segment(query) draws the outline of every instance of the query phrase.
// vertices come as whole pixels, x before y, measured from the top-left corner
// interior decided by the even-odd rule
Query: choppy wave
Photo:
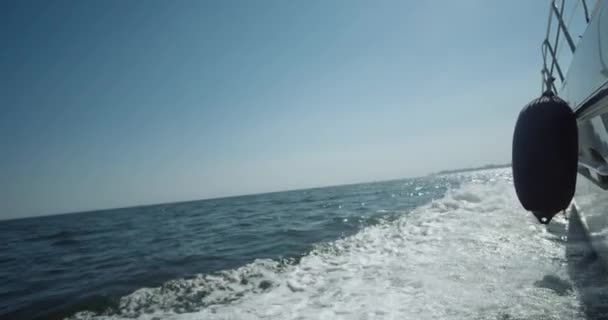
[[[318,246],[298,261],[259,260],[239,268],[208,275],[170,281],[159,287],[140,289],[122,298],[117,306],[99,314],[84,312],[76,314],[73,319],[398,319],[572,319],[582,317],[576,291],[572,289],[567,272],[562,233],[549,231],[518,207],[508,171],[487,171],[471,175],[470,182],[446,193],[445,197],[403,214],[396,219],[367,227],[352,236]],[[565,221],[557,219],[552,228],[562,227]]]

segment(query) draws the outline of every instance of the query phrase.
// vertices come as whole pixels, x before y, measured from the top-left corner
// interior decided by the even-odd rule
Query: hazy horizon
[[[441,174],[445,171],[466,170],[484,170],[483,166],[490,165],[497,165],[502,166],[505,164],[486,164],[478,167],[472,167],[445,169],[417,176],[401,177],[392,178],[380,180],[362,181],[339,184],[312,186],[293,189],[271,190],[264,191],[253,193],[224,195],[215,197],[195,199],[187,199],[158,203],[150,203],[132,204],[124,206],[109,207],[93,208],[75,211],[63,212],[45,213],[34,215],[30,215],[15,217],[0,217],[0,221],[19,219],[33,218],[50,216],[65,215],[103,211],[107,211],[152,206],[175,204],[202,201],[215,200],[271,194],[276,193],[301,191],[308,190],[346,186],[351,185],[380,183],[392,181],[421,178],[433,174]]]
[[[510,162],[511,136],[518,111],[540,92],[540,44],[545,34],[547,3],[523,1],[508,2],[472,0],[460,2],[344,1],[177,2],[63,1],[17,1],[0,3],[0,33],[5,47],[0,60],[1,77],[0,95],[6,99],[0,108],[0,146],[4,152],[0,165],[0,219],[4,219],[206,199],[415,177],[442,170]]]

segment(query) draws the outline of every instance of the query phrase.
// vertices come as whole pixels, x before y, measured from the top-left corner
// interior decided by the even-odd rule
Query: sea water
[[[8,319],[452,319],[580,319],[599,315],[587,298],[594,292],[578,286],[577,276],[583,254],[568,254],[567,220],[559,216],[546,228],[520,207],[514,193],[510,169],[498,169],[455,174],[229,198],[43,217],[0,222],[0,317]],[[597,259],[582,264],[597,266]]]

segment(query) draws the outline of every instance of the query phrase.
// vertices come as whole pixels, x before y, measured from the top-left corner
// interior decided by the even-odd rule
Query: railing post
[[[555,1],[551,1],[551,6],[556,16],[559,23],[559,25],[562,30],[570,48],[572,53],[576,52],[575,51],[575,45],[568,31],[562,16],[559,11],[559,10],[555,4]]]
[[[557,60],[556,53],[553,49],[549,41],[545,39],[544,44],[544,46],[548,49],[551,56],[552,60],[551,68],[555,67],[558,72],[559,78],[560,76],[560,81],[563,82],[564,80],[564,76],[562,71]]]
[[[588,8],[586,2],[586,0],[580,0],[582,1],[585,15],[586,22],[589,23],[590,20],[589,15]]]

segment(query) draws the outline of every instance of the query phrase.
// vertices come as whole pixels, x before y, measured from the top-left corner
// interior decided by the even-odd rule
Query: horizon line
[[[487,169],[497,169],[511,164],[485,164],[487,165],[465,168],[441,170],[442,171],[432,172],[423,175],[386,179],[337,184],[323,185],[311,187],[305,187],[299,188],[259,192],[220,196],[213,196],[206,198],[170,201],[170,202],[140,204],[94,209],[88,209],[80,211],[74,211],[25,216],[21,217],[0,218],[0,223],[9,221],[49,217],[53,217],[65,215],[80,214],[126,209],[148,207],[164,205],[179,204],[192,202],[217,200],[243,197],[264,195],[287,192],[302,191],[322,188],[326,188],[376,183],[395,181],[399,180],[420,178],[444,173],[445,174],[456,173],[461,170],[472,171]],[[498,166],[493,168],[486,168],[490,166]]]
[[[167,202],[130,205],[96,209],[88,209],[80,211],[74,211],[25,216],[19,217],[0,218],[0,223],[9,221],[31,219],[36,218],[53,217],[65,215],[82,214],[127,209],[165,205],[178,204],[202,201],[208,201],[243,197],[265,195],[277,193],[311,190],[315,189],[337,187],[365,184],[377,183],[394,181],[406,179],[414,179],[430,175],[430,173],[425,175],[378,180],[354,182],[350,183],[338,184],[323,185],[311,187],[307,187],[272,191],[265,191],[254,193],[249,193],[221,196],[214,196],[206,198],[173,201]]]

